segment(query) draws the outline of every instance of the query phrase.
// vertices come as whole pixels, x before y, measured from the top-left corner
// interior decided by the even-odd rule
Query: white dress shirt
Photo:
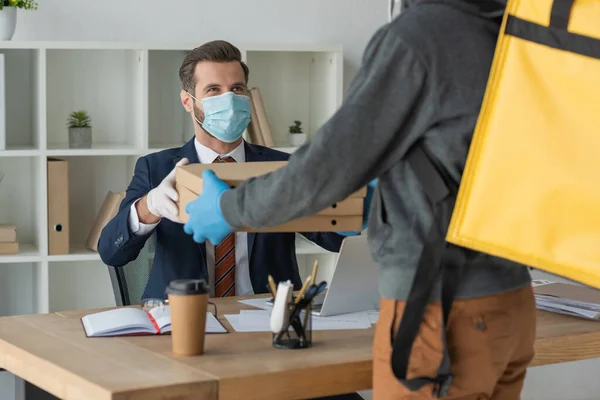
[[[249,267],[248,247],[247,232],[235,232],[235,257],[236,261],[235,272],[236,285],[235,290],[236,295],[240,296],[254,294],[250,278]],[[244,141],[228,154],[220,155],[211,149],[201,144],[196,139],[194,142],[200,164],[210,164],[218,157],[224,158],[230,156],[237,162],[245,162],[245,152]],[[139,217],[135,205],[137,201],[132,204],[129,219],[129,225],[131,232],[137,235],[144,235],[152,231],[159,224],[145,224],[139,221]],[[206,262],[208,270],[209,279],[209,283],[211,290],[211,296],[214,296],[215,258],[215,253],[214,246],[208,241],[206,241]]]

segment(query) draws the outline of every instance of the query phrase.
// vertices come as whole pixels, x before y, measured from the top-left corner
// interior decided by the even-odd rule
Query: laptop
[[[345,237],[342,243],[331,280],[326,291],[313,300],[313,315],[326,317],[340,314],[379,309],[378,275],[379,276],[378,266],[372,259],[371,252],[369,248],[366,235]]]

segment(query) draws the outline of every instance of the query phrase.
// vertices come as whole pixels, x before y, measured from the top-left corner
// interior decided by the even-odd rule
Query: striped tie
[[[230,233],[219,245],[215,246],[215,297],[220,297],[235,296],[235,233]],[[212,163],[223,162],[237,162],[231,157],[220,158],[218,156]]]

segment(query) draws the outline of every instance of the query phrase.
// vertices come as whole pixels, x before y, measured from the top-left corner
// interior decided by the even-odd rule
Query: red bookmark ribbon
[[[147,313],[148,315],[150,320],[155,328],[157,334],[160,334],[160,328],[155,319],[148,311]]]

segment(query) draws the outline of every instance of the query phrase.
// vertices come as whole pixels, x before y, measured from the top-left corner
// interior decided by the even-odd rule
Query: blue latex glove
[[[374,190],[378,182],[378,178],[375,178],[367,184],[367,192],[364,200],[363,217],[363,225],[361,231],[366,229],[368,224],[369,212]],[[338,234],[344,236],[355,236],[360,235],[361,232],[347,231],[340,232],[335,232]]]
[[[186,234],[193,235],[193,240],[198,243],[203,243],[208,239],[215,246],[221,243],[234,229],[225,221],[220,208],[220,200],[221,196],[226,190],[230,190],[230,187],[216,176],[212,170],[205,170],[202,175],[203,183],[202,193],[195,200],[188,203],[185,210],[189,216],[189,220],[184,226],[184,230]]]

